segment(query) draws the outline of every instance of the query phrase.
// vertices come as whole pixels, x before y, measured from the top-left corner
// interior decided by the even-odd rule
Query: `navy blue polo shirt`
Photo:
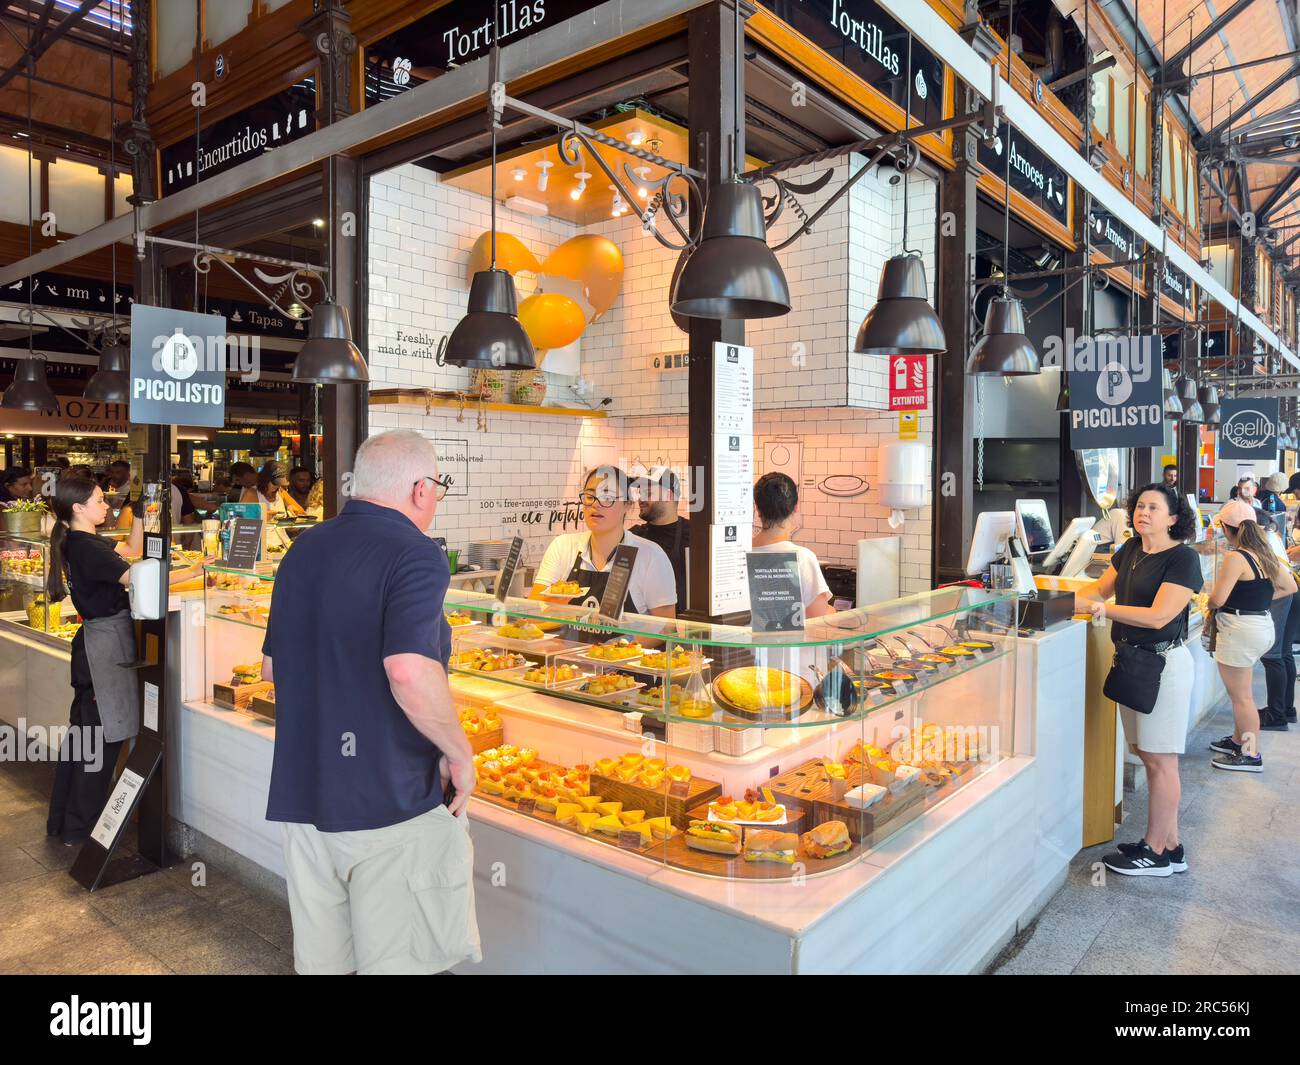
[[[323,832],[374,829],[401,823],[444,803],[438,767],[440,751],[414,727],[391,694],[383,659],[401,653],[421,654],[447,665],[451,633],[442,613],[450,569],[443,551],[399,511],[353,498],[339,516],[301,534],[284,557],[276,577],[263,653],[272,657],[276,692],[276,733],[267,820],[311,824]]]

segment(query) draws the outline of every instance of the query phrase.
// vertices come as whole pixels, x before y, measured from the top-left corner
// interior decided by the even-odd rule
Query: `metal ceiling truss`
[[[1239,14],[1251,6],[1249,0],[1239,0],[1231,8],[1214,18],[1198,33],[1193,36],[1189,43],[1173,55],[1164,60],[1162,66],[1175,74],[1175,77],[1180,79],[1185,76],[1182,70],[1183,65],[1197,50],[1216,36]]]
[[[29,46],[11,67],[0,73],[0,89],[15,77],[29,69],[34,72],[37,63],[47,50],[61,39],[95,7],[99,4],[100,0],[82,0],[76,11],[70,13],[51,30],[44,30],[52,7],[52,0],[47,0],[46,7],[42,12]]]

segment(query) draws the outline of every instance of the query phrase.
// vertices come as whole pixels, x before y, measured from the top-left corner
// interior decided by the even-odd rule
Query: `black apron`
[[[566,579],[590,590],[580,599],[576,597],[570,600],[571,604],[598,611],[606,589],[609,573],[583,567],[583,550],[579,548]],[[589,643],[603,642],[611,638],[609,632],[593,631],[580,626],[570,626],[572,639]],[[639,614],[643,613],[639,604],[634,598],[629,584],[624,611]],[[589,552],[591,541],[589,536],[587,546]]]

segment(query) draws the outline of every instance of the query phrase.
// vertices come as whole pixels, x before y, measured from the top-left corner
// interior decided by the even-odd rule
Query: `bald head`
[[[354,464],[351,496],[401,511],[422,530],[427,529],[436,509],[437,499],[431,479],[439,474],[436,448],[432,441],[415,430],[392,430],[368,438],[358,449]]]

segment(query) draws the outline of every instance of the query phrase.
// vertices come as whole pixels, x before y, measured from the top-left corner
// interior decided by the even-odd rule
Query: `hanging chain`
[[[985,438],[984,408],[983,403],[983,376],[976,375],[975,381],[976,431],[977,458],[976,477],[978,489],[983,490],[984,484]]]

